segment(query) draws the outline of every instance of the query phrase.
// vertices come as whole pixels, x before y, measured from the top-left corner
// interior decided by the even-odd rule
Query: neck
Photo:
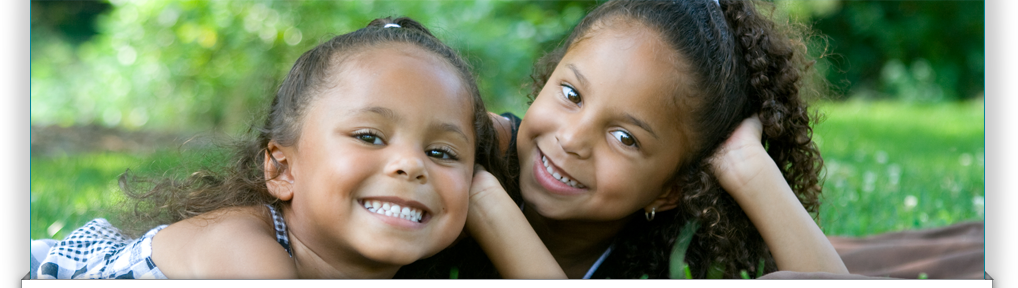
[[[628,217],[612,221],[593,221],[561,220],[549,219],[537,213],[535,209],[524,209],[524,214],[540,238],[569,278],[582,278],[591,267],[610,245],[614,238],[625,226],[632,219]]]
[[[293,233],[293,228],[302,229],[288,225],[288,234],[293,259],[297,272],[298,278],[305,279],[391,279],[401,266],[373,261],[353,252],[343,253],[343,249],[327,243],[310,243],[297,234]]]

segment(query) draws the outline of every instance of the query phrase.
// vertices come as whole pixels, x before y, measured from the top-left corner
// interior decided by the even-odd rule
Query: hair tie
[[[383,26],[383,28],[400,28],[402,27],[398,24],[392,23],[388,23]]]

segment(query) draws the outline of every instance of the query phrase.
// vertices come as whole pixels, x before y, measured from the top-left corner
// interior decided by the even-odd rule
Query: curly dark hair
[[[617,235],[612,252],[593,276],[599,278],[636,278],[640,277],[667,278],[670,252],[683,225],[693,218],[701,224],[687,251],[686,258],[694,278],[704,278],[709,274],[731,278],[739,277],[741,269],[755,275],[762,260],[765,273],[776,270],[776,265],[762,237],[736,202],[718,183],[711,170],[710,159],[743,119],[758,113],[763,126],[763,144],[803,206],[815,219],[820,203],[822,158],[812,138],[812,126],[817,118],[816,111],[811,112],[805,100],[817,96],[823,83],[809,83],[813,62],[808,59],[799,27],[778,25],[759,12],[754,1],[722,0],[717,5],[713,0],[645,1],[618,0],[606,3],[593,10],[577,26],[562,46],[540,59],[534,67],[531,100],[538,94],[565,53],[594,29],[609,27],[612,21],[632,21],[656,30],[667,43],[694,67],[695,87],[681,87],[694,91],[693,121],[687,124],[694,133],[690,158],[680,165],[670,184],[683,193],[676,209],[658,213],[656,221],[633,220]]]
[[[498,149],[497,133],[485,108],[470,67],[456,52],[431,34],[422,24],[406,17],[394,18],[376,18],[364,28],[332,38],[308,51],[299,57],[280,86],[272,102],[263,125],[251,128],[248,134],[257,134],[251,139],[238,141],[234,146],[232,157],[226,169],[219,170],[204,168],[183,179],[137,177],[126,171],[119,179],[121,190],[134,201],[133,217],[127,217],[124,232],[134,235],[154,225],[172,223],[208,212],[227,207],[269,204],[281,209],[282,203],[267,191],[264,165],[268,141],[273,140],[284,146],[294,146],[300,137],[302,120],[310,104],[330,76],[339,74],[335,67],[342,67],[343,62],[370,48],[399,43],[410,44],[445,59],[458,72],[465,89],[472,99],[473,121],[476,148],[475,162],[483,166],[502,182],[506,182],[507,168],[503,157]],[[278,168],[277,175],[287,168],[274,160],[270,159]],[[396,24],[400,27],[385,28],[386,24]]]

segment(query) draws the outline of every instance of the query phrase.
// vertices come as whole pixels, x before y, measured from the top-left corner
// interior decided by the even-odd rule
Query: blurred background
[[[220,145],[245,135],[249,126],[263,114],[278,84],[299,55],[325,39],[361,28],[376,17],[409,16],[428,26],[436,36],[458,51],[472,64],[489,110],[525,115],[530,71],[535,60],[558,44],[598,1],[398,1],[31,1],[31,238],[60,238],[95,217],[117,218],[126,208],[116,179],[128,169],[139,175],[182,178],[196,167],[222,165],[227,155]],[[862,236],[891,231],[936,227],[983,219],[984,193],[984,3],[980,1],[776,1],[770,2],[774,19],[801,24],[811,29],[808,47],[831,91],[813,104],[823,115],[814,132],[825,161],[824,197],[818,222],[827,235]]]

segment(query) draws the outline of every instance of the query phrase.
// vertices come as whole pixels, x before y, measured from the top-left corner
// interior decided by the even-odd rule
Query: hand
[[[745,119],[710,160],[713,171],[722,187],[732,194],[745,192],[751,182],[762,175],[768,169],[777,169],[776,165],[767,153],[761,142],[762,132],[762,124],[756,114]]]
[[[474,166],[475,171],[469,192],[469,209],[465,229],[478,243],[503,277],[508,278],[542,279],[549,278],[566,278],[565,274],[529,223],[520,209],[502,187],[497,179],[478,165]]]
[[[502,187],[498,179],[484,169],[481,165],[475,164],[473,177],[469,192],[469,204],[467,222],[464,228],[464,233],[473,234],[479,229],[478,225],[483,225],[484,220],[490,216],[498,216],[488,214],[493,213],[497,213],[499,207],[516,207],[515,204]],[[472,230],[471,227],[477,227]]]
[[[468,215],[467,220],[460,234],[453,243],[457,243],[463,239],[471,235],[470,227],[474,225],[478,225],[478,213],[485,212],[487,207],[478,207],[477,201],[488,205],[491,201],[480,201],[480,199],[493,198],[487,196],[502,191],[499,181],[492,174],[488,172],[480,164],[474,164],[474,174],[472,178],[472,182],[468,192]]]
[[[744,120],[711,160],[712,169],[721,186],[733,197],[757,229],[769,248],[779,269],[804,272],[826,272],[847,274],[848,271],[836,251],[799,201],[788,184],[774,160],[768,155],[761,142],[762,125],[758,117],[754,115]]]
[[[472,206],[476,203],[482,202],[494,193],[498,193],[508,195],[503,188],[497,178],[487,171],[480,164],[475,164],[474,169],[474,173],[469,191],[469,198]]]

